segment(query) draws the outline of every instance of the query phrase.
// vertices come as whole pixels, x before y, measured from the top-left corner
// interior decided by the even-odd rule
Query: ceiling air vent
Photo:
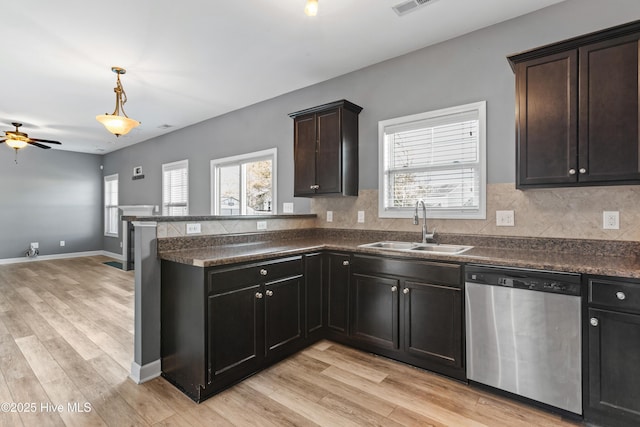
[[[398,16],[402,16],[408,13],[415,11],[422,6],[433,2],[437,0],[409,0],[404,2],[403,2],[392,7],[392,9],[396,12]]]

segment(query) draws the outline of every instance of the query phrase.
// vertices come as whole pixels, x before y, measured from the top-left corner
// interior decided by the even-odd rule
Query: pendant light
[[[97,120],[104,125],[107,130],[118,137],[122,135],[126,135],[132,129],[140,125],[140,122],[132,119],[127,116],[124,110],[124,105],[127,101],[126,94],[120,82],[120,75],[126,73],[125,68],[115,67],[110,68],[117,76],[117,82],[114,91],[116,94],[116,105],[113,114],[96,115]]]
[[[318,0],[307,0],[304,10],[304,13],[308,16],[316,16],[318,11]]]

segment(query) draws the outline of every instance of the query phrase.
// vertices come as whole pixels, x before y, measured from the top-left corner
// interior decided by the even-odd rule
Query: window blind
[[[118,174],[107,176],[104,179],[104,231],[105,235],[113,235],[117,236],[119,227],[118,226],[119,217],[118,212]]]
[[[168,216],[177,216],[188,215],[188,160],[166,164],[162,166],[163,172],[163,215]]]
[[[391,125],[384,128],[384,142],[385,208],[392,209],[413,208],[418,200],[423,200],[430,211],[444,210],[475,211],[480,210],[480,158],[479,115],[477,110],[473,110]]]

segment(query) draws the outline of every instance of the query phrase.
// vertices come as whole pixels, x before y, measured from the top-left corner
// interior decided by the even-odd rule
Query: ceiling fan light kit
[[[116,94],[116,105],[113,113],[96,116],[97,121],[103,124],[107,130],[118,137],[129,133],[134,128],[140,125],[140,122],[130,118],[126,114],[124,110],[124,105],[127,101],[127,97],[120,80],[120,75],[126,73],[125,68],[115,67],[111,67],[112,71],[117,74],[117,81],[114,90]]]
[[[18,150],[23,148],[30,144],[44,149],[50,149],[51,147],[41,144],[43,143],[61,145],[60,142],[51,140],[35,138],[30,138],[26,133],[18,131],[22,124],[17,122],[13,122],[12,125],[16,127],[15,131],[5,131],[5,139],[0,139],[0,143],[4,142],[7,145],[15,150],[16,157],[15,161],[17,164],[17,156]]]
[[[318,11],[318,0],[307,0],[304,10],[304,13],[308,16],[316,16]]]

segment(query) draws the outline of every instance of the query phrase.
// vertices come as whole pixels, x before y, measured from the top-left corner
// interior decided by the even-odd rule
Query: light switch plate
[[[365,211],[358,211],[357,214],[357,222],[360,223],[364,223],[365,221]]]
[[[284,202],[283,205],[283,213],[293,213],[294,211],[294,204],[290,202]]]
[[[201,224],[199,223],[192,223],[190,224],[186,224],[186,234],[196,234],[201,233]]]
[[[603,229],[609,229],[616,230],[620,228],[619,221],[619,211],[603,211]]]
[[[326,221],[329,222],[333,222],[333,211],[327,211],[326,214]]]
[[[265,221],[257,221],[257,230],[266,230],[267,228],[267,222]]]
[[[496,226],[515,226],[515,215],[513,210],[500,210],[496,212]]]

